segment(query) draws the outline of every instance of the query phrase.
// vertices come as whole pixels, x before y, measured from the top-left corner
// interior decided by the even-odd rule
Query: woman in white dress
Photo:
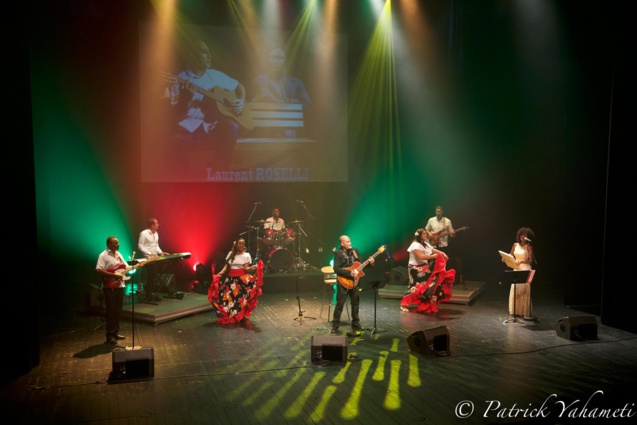
[[[530,241],[535,238],[533,230],[528,227],[521,227],[516,234],[516,241],[512,246],[510,254],[515,257],[515,261],[519,268],[518,270],[532,270],[534,262],[533,248]],[[531,294],[531,283],[519,283],[511,285],[509,301],[509,312],[510,316],[527,317],[531,317],[532,313]]]

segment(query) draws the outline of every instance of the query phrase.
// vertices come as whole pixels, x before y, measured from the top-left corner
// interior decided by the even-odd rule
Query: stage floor
[[[345,338],[346,363],[328,359],[312,362],[312,341],[318,336],[334,341],[330,333],[330,294],[326,284],[317,291],[264,292],[251,318],[235,325],[217,325],[214,311],[203,311],[156,324],[123,320],[121,332],[127,337],[117,346],[104,344],[104,330],[100,328],[101,316],[79,314],[72,308],[60,310],[60,316],[41,318],[40,361],[30,372],[0,387],[0,407],[7,423],[36,424],[49,423],[72,424],[108,423],[243,424],[429,424],[496,424],[529,423],[545,425],[580,423],[627,423],[628,419],[610,420],[559,417],[563,402],[572,416],[591,398],[587,408],[630,409],[635,412],[637,371],[637,335],[604,325],[598,317],[562,305],[563,298],[549,281],[532,292],[535,323],[507,322],[509,286],[486,282],[485,289],[471,304],[442,303],[438,313],[424,314],[400,311],[398,299],[379,298],[374,290],[361,288],[360,318],[365,331],[359,337]],[[134,356],[144,352],[132,349],[134,329],[134,346],[153,350],[153,375],[132,379],[110,379],[116,357],[129,350]],[[597,339],[575,340],[557,334],[565,318],[590,317],[596,322]],[[410,344],[416,336],[442,329],[448,334],[438,355],[413,350]],[[547,418],[512,417],[517,408],[538,408],[544,404]],[[349,330],[349,311],[343,311],[341,330]],[[185,295],[183,303],[205,296]],[[489,408],[490,401],[499,406],[497,411]],[[181,302],[165,299],[166,306]],[[429,348],[428,340],[419,347]]]

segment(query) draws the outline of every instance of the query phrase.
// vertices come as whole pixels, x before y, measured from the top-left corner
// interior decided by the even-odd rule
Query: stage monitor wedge
[[[411,334],[407,339],[410,351],[426,355],[433,354],[440,356],[446,356],[450,355],[450,342],[449,333],[447,327],[442,326],[440,327],[434,328],[422,331],[418,331]]]
[[[595,340],[597,339],[597,321],[595,316],[574,316],[570,317],[563,317],[556,322],[556,332],[557,336],[574,341]]]
[[[112,372],[109,381],[116,381],[134,379],[146,379],[154,377],[154,350],[152,347],[148,348],[137,347],[133,349],[123,349],[112,351]]]
[[[347,362],[348,355],[347,344],[347,340],[346,336],[329,336],[313,335],[311,341],[311,362],[334,362],[343,363]]]

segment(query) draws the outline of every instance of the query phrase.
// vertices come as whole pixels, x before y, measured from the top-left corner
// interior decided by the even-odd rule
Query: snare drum
[[[286,229],[284,233],[283,239],[283,243],[284,245],[288,245],[294,242],[295,238],[295,233],[293,229]]]
[[[272,272],[285,272],[289,271],[292,267],[294,263],[294,257],[292,253],[285,248],[279,248],[272,249],[269,253],[268,269]]]
[[[262,240],[262,243],[269,246],[269,245],[273,245],[275,242],[275,231],[272,229],[265,229],[264,232],[264,236]]]

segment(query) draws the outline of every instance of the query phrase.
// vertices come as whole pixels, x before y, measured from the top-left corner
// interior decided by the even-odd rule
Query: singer
[[[516,241],[512,246],[510,254],[514,256],[517,264],[521,270],[532,270],[535,259],[531,242],[535,237],[533,230],[528,227],[520,227],[516,233]],[[516,316],[531,318],[531,290],[530,283],[512,284],[511,287],[509,301],[509,313],[512,317],[514,310]],[[514,291],[514,284],[516,287]]]
[[[360,298],[359,289],[355,286],[349,290],[339,283],[337,286],[337,303],[334,309],[332,324],[331,334],[336,335],[340,335],[340,319],[348,294],[351,302],[351,311],[352,319],[351,323],[352,329],[352,333],[347,336],[356,336],[362,334],[363,328],[360,324],[359,313],[359,308]],[[347,278],[355,278],[357,270],[351,267],[357,262],[361,262],[359,253],[357,249],[352,247],[350,238],[345,234],[339,237],[340,249],[334,250],[334,270],[337,275]],[[374,257],[369,257],[369,265],[373,267]]]
[[[235,242],[226,258],[226,263],[219,274],[214,274],[208,293],[208,301],[214,306],[218,324],[228,324],[240,322],[250,317],[258,303],[258,299],[262,292],[264,266],[262,260],[258,261],[257,265],[251,265],[252,261],[250,253],[246,249],[246,240],[242,238]]]

